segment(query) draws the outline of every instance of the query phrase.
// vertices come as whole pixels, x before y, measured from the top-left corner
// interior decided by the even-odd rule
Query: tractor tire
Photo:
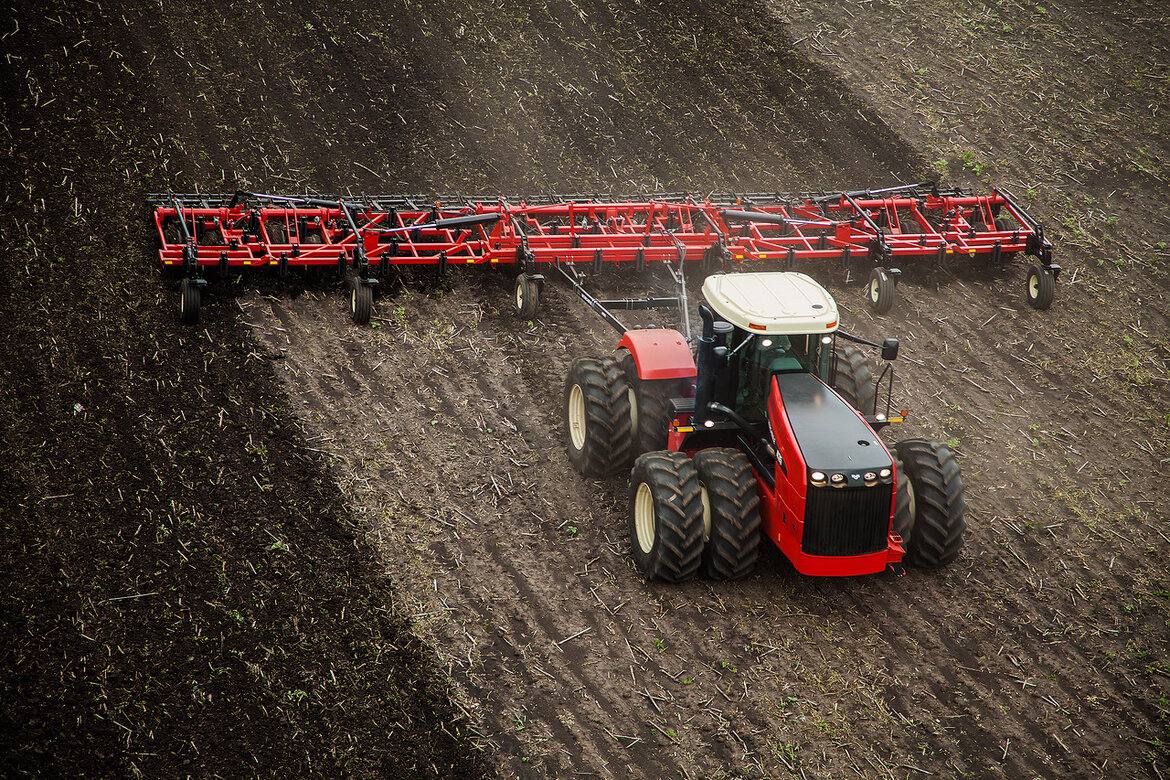
[[[933,568],[947,564],[957,557],[963,545],[966,528],[964,489],[959,466],[951,450],[943,443],[933,440],[913,439],[895,444],[899,473],[899,494],[908,487],[904,500],[901,496],[896,503],[894,531],[903,537],[906,562],[912,565]],[[905,505],[900,516],[898,510]]]
[[[644,453],[666,449],[670,424],[673,418],[670,409],[670,399],[685,396],[689,380],[674,379],[644,380],[639,378],[635,362],[631,354],[623,349],[618,351],[615,358],[625,373],[630,389],[630,405],[633,436],[633,457]]]
[[[631,460],[632,437],[628,387],[624,373],[612,359],[581,358],[572,364],[566,380],[563,405],[563,421],[566,432],[569,458],[576,470],[583,475],[591,477],[604,477],[627,467]]]
[[[859,348],[849,345],[843,345],[834,352],[834,362],[832,374],[832,387],[855,409],[865,414],[873,413],[876,393],[870,362]]]
[[[534,319],[539,309],[541,297],[541,285],[527,274],[521,273],[516,277],[514,302],[517,315],[519,319],[526,321]]]
[[[369,323],[372,315],[373,295],[373,289],[371,285],[365,284],[359,279],[354,279],[352,287],[350,304],[352,320],[355,324],[365,325]]]
[[[904,544],[908,544],[914,524],[914,513],[915,507],[913,489],[903,462],[895,446],[892,452],[897,478],[894,515],[892,532],[902,537]]]
[[[700,480],[706,542],[702,557],[702,568],[705,575],[714,579],[740,579],[751,572],[758,558],[761,522],[758,491],[755,477],[747,457],[737,449],[712,448],[700,451],[693,459]]]
[[[200,315],[201,299],[201,289],[194,279],[185,278],[180,281],[179,315],[179,322],[186,325],[193,325],[197,323]]]
[[[876,267],[871,270],[867,294],[867,302],[872,311],[876,314],[881,315],[888,313],[894,306],[897,294],[894,280],[884,267]]]
[[[1028,270],[1026,292],[1027,302],[1033,308],[1039,310],[1046,310],[1050,308],[1055,296],[1055,277],[1053,273],[1037,264],[1032,264]]]
[[[649,578],[670,582],[681,582],[693,578],[702,565],[704,546],[704,526],[700,479],[694,464],[684,453],[659,451],[643,454],[635,461],[631,475],[630,500],[630,529],[632,554],[638,570]]]

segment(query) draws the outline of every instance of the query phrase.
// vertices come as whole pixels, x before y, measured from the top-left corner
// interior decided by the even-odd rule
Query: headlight
[[[884,468],[879,471],[879,476],[884,479],[891,477],[892,471],[888,468]]]
[[[830,479],[830,481],[833,486],[838,488],[845,487],[846,483],[846,477],[842,474],[833,474]]]
[[[867,486],[872,486],[877,484],[877,474],[873,471],[864,473],[863,477],[864,481]]]
[[[822,472],[817,471],[811,473],[810,478],[811,483],[815,486],[824,486],[827,484],[826,475]]]

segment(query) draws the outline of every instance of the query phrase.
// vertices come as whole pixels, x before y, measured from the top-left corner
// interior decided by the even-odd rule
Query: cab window
[[[760,336],[752,334],[745,336],[747,343],[742,342],[737,352],[738,364],[737,411],[748,421],[754,422],[766,420],[767,399],[773,373],[809,371],[808,356],[796,350],[790,337],[781,335]]]

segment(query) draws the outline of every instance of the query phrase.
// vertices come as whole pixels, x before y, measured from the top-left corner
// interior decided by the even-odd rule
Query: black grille
[[[879,485],[874,487],[860,487],[838,488],[809,486],[802,543],[803,552],[814,555],[839,556],[858,555],[877,552],[887,547],[892,493],[892,485]]]

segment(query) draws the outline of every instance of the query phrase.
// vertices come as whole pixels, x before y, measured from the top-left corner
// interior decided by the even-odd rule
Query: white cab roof
[[[710,275],[705,281],[702,290],[707,301],[717,314],[739,328],[754,333],[784,335],[803,334],[835,331],[838,324],[838,312],[836,303],[828,291],[807,275],[794,272],[754,272]]]

